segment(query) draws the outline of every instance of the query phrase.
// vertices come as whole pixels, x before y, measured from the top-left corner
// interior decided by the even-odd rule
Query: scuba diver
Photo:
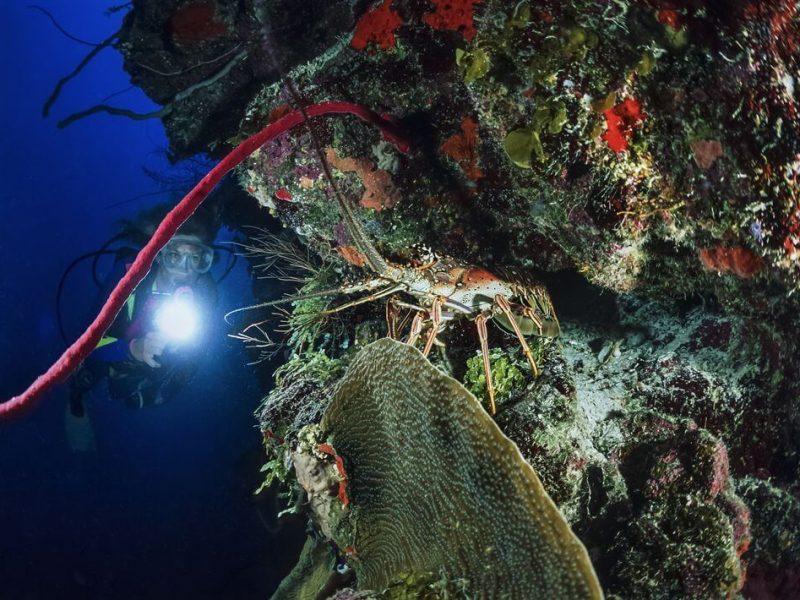
[[[207,320],[216,303],[216,284],[210,272],[215,260],[214,240],[220,225],[215,215],[206,211],[199,211],[186,222],[158,255],[152,269],[129,297],[115,320],[93,351],[70,380],[70,397],[67,418],[67,434],[73,449],[89,449],[93,444],[91,430],[86,413],[86,396],[102,380],[107,380],[109,396],[131,408],[141,408],[158,405],[171,399],[190,381],[198,369],[202,346],[202,321]],[[111,240],[126,239],[139,246],[150,236],[166,211],[165,207],[156,207],[128,225],[126,231]],[[112,251],[116,256],[108,290],[120,279],[135,253],[130,247]],[[91,254],[98,256],[110,251],[103,250]]]

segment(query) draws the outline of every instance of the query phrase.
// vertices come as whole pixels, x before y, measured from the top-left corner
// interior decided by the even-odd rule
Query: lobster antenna
[[[237,308],[226,313],[224,316],[226,323],[231,324],[228,317],[236,313],[273,306],[304,300],[324,297],[343,293],[341,287],[338,287],[305,294],[300,294],[289,296],[275,300],[265,302],[243,307]]]
[[[315,152],[321,164],[325,176],[333,190],[342,217],[346,227],[357,249],[365,258],[367,265],[379,276],[385,275],[390,269],[389,265],[373,245],[335,181],[328,161],[323,152],[305,109],[305,103],[293,81],[274,57],[266,28],[263,40],[263,47],[267,56],[292,96],[305,120],[305,125],[310,135]]]

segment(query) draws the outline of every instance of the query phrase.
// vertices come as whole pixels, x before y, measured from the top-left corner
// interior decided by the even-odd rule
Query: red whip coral
[[[461,31],[465,40],[469,42],[475,37],[476,31],[473,20],[474,14],[474,5],[479,3],[483,0],[430,0],[435,7],[435,11],[424,16],[424,21],[434,29],[443,30]]]
[[[478,141],[478,123],[471,117],[464,117],[461,123],[462,133],[451,136],[441,145],[441,151],[448,156],[458,162],[465,175],[471,180],[476,181],[481,178],[483,174],[477,164],[477,154],[476,149]]]
[[[46,372],[38,377],[23,393],[0,404],[0,420],[14,415],[31,405],[58,383],[66,380],[95,348],[134,289],[149,272],[158,253],[228,172],[238,165],[267,142],[288,130],[304,122],[306,118],[330,114],[352,114],[380,128],[388,139],[404,152],[408,150],[408,144],[397,134],[393,124],[365,107],[346,102],[323,102],[287,114],[244,141],[223,158],[165,217],[148,242],[140,251],[128,270],[110,294],[98,315],[81,336],[66,350]]]
[[[358,22],[350,46],[357,49],[365,49],[370,42],[376,43],[383,51],[394,47],[396,42],[394,32],[402,23],[400,16],[391,10],[392,0],[385,0],[383,4],[363,15]]]
[[[641,110],[641,105],[637,100],[630,98],[604,112],[607,126],[607,130],[601,137],[613,151],[618,152],[626,151],[628,148],[628,142],[632,136],[634,128],[640,128],[646,116]]]
[[[749,278],[762,269],[764,265],[763,261],[750,250],[741,246],[730,247],[719,246],[712,248],[702,248],[698,254],[703,265],[707,270],[723,273],[731,273],[743,278]]]

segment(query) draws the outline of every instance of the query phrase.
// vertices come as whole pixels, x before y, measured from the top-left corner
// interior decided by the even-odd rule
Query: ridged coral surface
[[[321,423],[347,465],[352,509],[357,516],[354,565],[361,588],[382,589],[402,572],[446,572],[448,576],[469,579],[471,591],[484,598],[599,598],[603,596],[586,551],[541,485],[539,478],[478,402],[462,385],[435,368],[414,348],[387,338],[371,344],[360,352],[339,387]]]

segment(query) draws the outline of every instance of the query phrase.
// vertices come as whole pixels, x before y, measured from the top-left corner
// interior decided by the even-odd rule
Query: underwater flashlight
[[[192,289],[188,287],[179,287],[171,296],[158,310],[155,316],[154,322],[159,331],[165,335],[170,342],[185,342],[193,338],[199,328],[199,316],[197,308],[194,302]]]

